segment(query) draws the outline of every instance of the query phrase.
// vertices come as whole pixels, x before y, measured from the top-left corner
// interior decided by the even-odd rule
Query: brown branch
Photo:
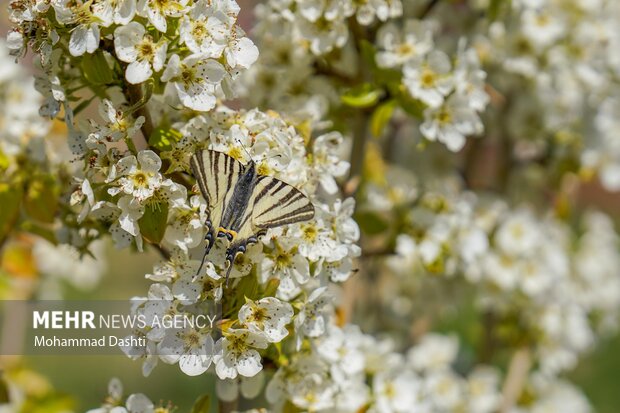
[[[141,128],[142,133],[146,142],[148,143],[149,138],[152,134],[154,130],[154,124],[150,113],[146,105],[145,96],[142,89],[142,85],[136,85],[125,83],[123,91],[131,107],[138,105],[138,107],[135,112],[136,117],[143,116],[145,120]]]
[[[147,83],[134,85],[129,83],[124,76],[127,66],[127,64],[118,59],[113,42],[109,39],[103,38],[100,43],[100,48],[111,54],[119,64],[122,70],[123,75],[121,77],[120,82],[123,93],[131,107],[138,107],[135,111],[135,115],[144,117],[145,121],[141,128],[141,131],[147,144],[148,144],[148,140],[154,130],[154,124],[150,113],[146,105],[147,101],[143,92],[142,85]]]
[[[167,260],[170,260],[171,256],[171,254],[167,249],[163,247],[159,244],[151,243],[153,244],[148,244],[150,245],[157,250],[162,257]]]

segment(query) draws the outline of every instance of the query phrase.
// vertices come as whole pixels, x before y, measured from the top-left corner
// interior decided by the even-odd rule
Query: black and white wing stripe
[[[284,225],[312,219],[314,216],[314,207],[308,198],[300,191],[296,188],[284,182],[269,176],[260,176],[259,180],[254,189],[253,200],[252,214],[251,218],[253,227],[263,229],[278,227]]]
[[[244,252],[248,244],[256,243],[259,237],[265,233],[268,229],[311,219],[314,217],[314,208],[310,201],[301,191],[286,183],[270,176],[258,176],[257,180],[248,203],[249,207],[245,210],[237,236],[227,252],[227,261],[232,263],[237,253]],[[230,271],[231,265],[227,275]]]

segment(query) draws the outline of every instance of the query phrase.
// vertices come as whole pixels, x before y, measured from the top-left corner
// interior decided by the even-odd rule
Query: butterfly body
[[[308,198],[296,188],[275,178],[257,173],[256,164],[252,161],[245,165],[224,153],[212,150],[198,150],[191,158],[190,165],[201,192],[207,203],[208,218],[206,222],[207,230],[205,252],[201,267],[216,239],[223,236],[230,242],[225,255],[228,268],[226,276],[227,280],[237,254],[245,252],[248,244],[256,243],[261,236],[270,228],[312,219],[314,215],[314,208]]]

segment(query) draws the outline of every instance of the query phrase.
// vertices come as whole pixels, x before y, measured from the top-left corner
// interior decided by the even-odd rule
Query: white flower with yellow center
[[[378,43],[378,51],[376,55],[376,61],[379,66],[388,68],[400,66],[419,57],[423,56],[431,50],[433,46],[433,41],[431,29],[428,24],[417,20],[408,20],[402,29],[391,23],[383,25],[379,30],[377,35]]]
[[[328,194],[335,194],[338,190],[338,185],[335,178],[343,177],[348,171],[350,166],[349,162],[343,160],[339,155],[343,148],[344,138],[339,132],[332,132],[319,136],[314,140],[312,157],[310,157],[314,173],[318,181]]]
[[[300,310],[294,321],[297,349],[301,348],[302,341],[305,336],[312,337],[319,337],[325,333],[331,312],[331,305],[333,298],[327,292],[327,287],[319,287],[310,293],[306,301]]]
[[[153,38],[147,33],[145,28],[138,22],[132,21],[126,25],[116,28],[114,34],[114,44],[116,54],[119,60],[129,64],[127,67],[125,74],[127,81],[133,84],[138,84],[144,82],[152,76],[153,71],[158,72],[163,68],[165,62],[167,49],[168,44],[164,41],[155,42]]]
[[[165,362],[170,364],[174,364],[178,363],[181,371],[189,376],[196,376],[205,373],[212,363],[214,351],[214,344],[213,339],[210,334],[211,330],[203,331],[188,327],[189,328],[174,330],[168,330],[165,337],[158,345],[158,351],[161,359]],[[185,316],[189,317],[192,315],[188,314]]]
[[[403,83],[407,88],[412,96],[420,100],[430,107],[435,108],[439,107],[444,102],[444,98],[452,91],[454,85],[454,81],[451,71],[451,65],[449,57],[445,53],[435,50],[429,53],[423,61],[418,60],[410,62],[403,67]]]
[[[427,371],[447,368],[455,361],[458,351],[458,339],[454,337],[431,333],[424,336],[418,345],[410,349],[407,356],[410,364],[417,371]]]
[[[373,381],[373,390],[375,403],[373,412],[382,413],[408,413],[414,411],[427,411],[424,404],[420,400],[420,395],[422,391],[420,379],[412,372],[407,370],[397,371],[381,372],[374,376]]]
[[[358,326],[348,325],[341,329],[335,326],[331,326],[326,335],[316,340],[316,351],[328,362],[333,376],[337,376],[344,374],[351,376],[363,371],[365,362],[364,355],[361,349],[363,336]]]
[[[499,391],[500,379],[500,375],[498,371],[490,367],[477,367],[468,375],[466,387],[469,410],[470,412],[490,413],[497,410],[501,401],[501,395]]]
[[[128,24],[134,17],[136,13],[136,0],[109,0],[108,2],[112,10],[113,18],[114,23],[124,25]]]
[[[200,265],[200,261],[194,260],[190,270],[186,271],[173,282],[172,288],[172,292],[175,298],[185,305],[196,303],[202,300],[212,298],[217,300],[221,299],[222,293],[222,286],[221,277],[217,272],[213,263],[208,261],[204,264],[200,274],[196,274]]]
[[[216,365],[216,373],[220,379],[224,379],[228,378],[233,379],[239,375],[247,377],[252,377],[259,373],[262,369],[261,357],[256,349],[267,349],[268,343],[263,334],[245,329],[230,329],[222,334],[223,336],[216,345],[216,354],[214,358]]]
[[[102,126],[92,120],[90,121],[93,132],[88,136],[96,142],[115,142],[123,139],[132,137],[142,126],[145,120],[143,115],[134,120],[121,110],[115,108],[110,100],[104,99],[99,107],[99,114],[106,123]]]
[[[158,30],[165,33],[167,30],[167,19],[171,17],[178,17],[186,11],[188,0],[140,0],[138,3],[138,10],[140,15],[147,17],[150,23]]]
[[[107,27],[113,23],[111,10],[106,3],[98,3],[69,0],[53,0],[52,3],[58,22],[68,25],[77,25],[71,32],[71,36],[69,40],[69,52],[74,56],[80,56],[86,53],[92,53],[99,47],[100,35],[100,26]]]
[[[101,407],[99,408],[88,410],[87,413],[109,413],[111,412],[116,413],[114,409],[118,409],[117,405],[118,406],[122,404],[123,394],[123,386],[121,381],[117,378],[112,378],[108,384],[108,393]],[[127,411],[123,408],[119,408],[123,411]]]
[[[230,17],[220,11],[216,11],[211,2],[201,1],[195,4],[190,13],[182,18],[179,30],[181,40],[189,49],[193,53],[201,54],[206,57],[215,58],[219,58],[226,46],[227,40],[230,34],[231,26],[234,22]]]
[[[179,248],[187,253],[189,248],[193,248],[199,245],[203,238],[204,230],[204,223],[206,220],[206,205],[199,196],[194,196],[189,200],[189,204],[183,203],[170,211],[169,218],[169,224],[164,235],[164,239],[167,243]]]
[[[298,250],[300,255],[311,261],[315,262],[324,257],[328,261],[335,261],[343,258],[347,252],[347,246],[339,244],[333,239],[330,225],[318,214],[326,213],[322,210],[317,208],[315,211],[317,214],[317,219],[310,221],[292,225],[287,232],[286,236],[293,240],[297,240],[299,244]]]
[[[462,149],[465,144],[466,136],[472,135],[481,132],[482,128],[482,124],[478,115],[470,106],[467,100],[460,95],[454,94],[442,105],[436,108],[430,107],[424,111],[424,121],[420,127],[420,131],[425,138],[431,141],[438,141],[446,145],[450,151],[456,152]]]
[[[274,343],[282,341],[288,335],[288,331],[286,325],[290,323],[294,313],[291,305],[274,297],[265,297],[255,302],[251,300],[247,299],[245,304],[240,309],[238,315],[239,322],[251,330],[263,333],[269,342]]]
[[[152,150],[143,150],[138,153],[138,156],[131,155],[121,159],[115,166],[111,178],[118,177],[117,185],[108,189],[108,193],[113,196],[122,193],[133,196],[137,201],[142,202],[154,195],[155,191],[162,185],[162,177],[159,171],[161,167],[161,160]]]
[[[162,81],[172,83],[182,104],[191,109],[198,111],[208,111],[214,108],[216,103],[216,95],[219,84],[225,76],[226,72],[225,68],[218,61],[198,55],[191,55],[182,60],[175,54],[170,58],[166,68],[162,76]]]
[[[278,295],[284,298],[293,296],[300,292],[299,287],[307,282],[310,278],[310,268],[308,260],[299,254],[297,243],[291,240],[284,239],[274,241],[271,251],[266,252],[263,259],[260,263],[260,273],[261,281],[264,282],[272,278],[276,278],[280,279],[280,284],[278,290]]]

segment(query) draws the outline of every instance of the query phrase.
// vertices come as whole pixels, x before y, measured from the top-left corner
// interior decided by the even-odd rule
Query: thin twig
[[[128,100],[131,106],[138,105],[138,107],[135,112],[136,117],[143,116],[145,120],[141,128],[142,133],[146,142],[148,143],[149,138],[152,134],[154,130],[154,126],[152,118],[147,106],[141,85],[135,85],[127,83],[124,89],[124,93]]]
[[[158,244],[149,244],[151,245],[155,248],[164,259],[169,260],[170,260],[171,256],[171,253],[165,248]]]

